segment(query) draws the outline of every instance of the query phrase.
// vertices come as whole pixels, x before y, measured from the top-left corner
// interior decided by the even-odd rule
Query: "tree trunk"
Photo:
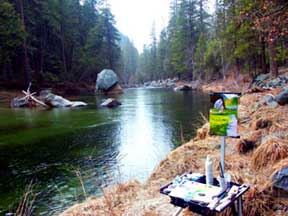
[[[278,75],[278,68],[276,58],[276,48],[275,50],[276,45],[276,41],[274,40],[268,42],[269,48],[269,55],[270,67],[270,71],[274,77],[277,77]]]
[[[64,37],[62,30],[61,31],[61,50],[62,60],[63,68],[65,76],[66,76],[67,72],[66,58],[65,54],[65,50]]]
[[[63,68],[64,76],[67,76],[67,67],[65,46],[65,40],[64,31],[65,33],[64,27],[65,23],[64,19],[66,18],[64,15],[64,9],[63,0],[61,0],[60,3],[60,13],[61,17],[60,26],[60,32],[61,48],[62,65]]]
[[[223,81],[226,79],[225,72],[226,71],[224,65],[224,59],[222,46],[222,42],[220,40],[220,44],[221,58],[222,72],[222,77]]]
[[[204,14],[203,10],[204,12],[203,7],[203,0],[201,0],[199,1],[200,13],[200,24],[201,32],[204,33],[204,23],[203,21],[204,19],[203,13]]]
[[[22,44],[23,51],[23,55],[22,58],[23,68],[25,84],[28,85],[28,82],[29,84],[31,78],[30,77],[30,72],[29,59],[27,49],[27,43],[25,38]],[[22,24],[25,30],[24,10],[23,1],[24,0],[20,0],[18,1],[19,5],[20,15]]]
[[[261,38],[261,69],[263,74],[266,73],[267,73],[266,58],[265,43],[264,38]]]
[[[236,57],[235,61],[236,65],[236,81],[239,81],[240,71],[240,59]]]

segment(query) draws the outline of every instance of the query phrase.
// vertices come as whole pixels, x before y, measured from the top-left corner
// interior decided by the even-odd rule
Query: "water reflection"
[[[158,107],[161,101],[151,101],[150,95],[145,91],[138,89],[136,92],[136,100],[130,101],[125,99],[126,109],[122,109],[120,116],[121,116],[121,130],[119,136],[121,141],[119,151],[123,156],[119,162],[121,178],[128,179],[135,178],[143,182],[149,175],[159,161],[171,150],[172,146],[170,141],[171,139],[171,134],[169,127],[165,127],[162,114]],[[134,103],[136,103],[136,106],[128,106]]]

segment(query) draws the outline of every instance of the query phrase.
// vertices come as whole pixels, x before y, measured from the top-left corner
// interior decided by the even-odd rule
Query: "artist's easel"
[[[225,179],[225,159],[226,143],[226,136],[221,136],[221,140],[220,157],[220,165],[222,169],[224,176]],[[242,207],[243,209],[242,201],[242,197],[240,196],[237,200],[237,204],[238,216],[243,216],[243,212]],[[174,212],[173,216],[178,216],[181,212],[183,210],[180,206],[175,213]],[[238,94],[240,93],[236,93],[234,94]],[[234,207],[234,204],[233,205]]]

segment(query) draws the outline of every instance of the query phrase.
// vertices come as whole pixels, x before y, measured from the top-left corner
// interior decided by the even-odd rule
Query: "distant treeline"
[[[159,41],[156,40],[155,30],[152,26],[151,43],[144,47],[144,52],[140,55],[138,72],[137,76],[139,80],[153,80],[175,76],[190,79],[215,79],[224,78],[232,71],[237,78],[240,73],[250,73],[252,77],[256,73],[265,73],[270,71],[276,76],[278,72],[278,66],[288,65],[288,0],[214,0],[215,13],[209,14],[207,8],[208,2],[211,8],[213,1],[203,0],[171,0],[170,13],[170,20],[168,26],[162,30]]]
[[[124,80],[129,80],[131,72],[136,70],[136,65],[138,52],[128,38],[124,36],[116,29],[114,17],[111,12],[107,1],[89,0],[0,0],[0,82],[4,85],[8,83],[23,85],[31,81],[39,84],[43,83],[72,82],[87,82],[94,83],[97,75],[103,68],[110,68],[119,72],[119,76]]]

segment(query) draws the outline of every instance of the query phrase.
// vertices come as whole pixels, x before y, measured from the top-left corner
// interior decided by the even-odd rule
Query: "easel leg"
[[[182,212],[183,208],[179,207],[178,207],[177,211],[173,214],[173,216],[177,216]]]
[[[237,216],[237,213],[234,202],[231,204],[232,215],[234,216]]]
[[[243,211],[242,206],[243,208],[242,203],[242,197],[240,196],[237,201],[238,209],[238,216],[242,216],[243,215]]]
[[[223,172],[224,174],[225,172],[225,150],[226,142],[226,138],[227,137],[223,136],[221,138],[221,147],[220,151],[221,151],[220,155],[220,159]]]

